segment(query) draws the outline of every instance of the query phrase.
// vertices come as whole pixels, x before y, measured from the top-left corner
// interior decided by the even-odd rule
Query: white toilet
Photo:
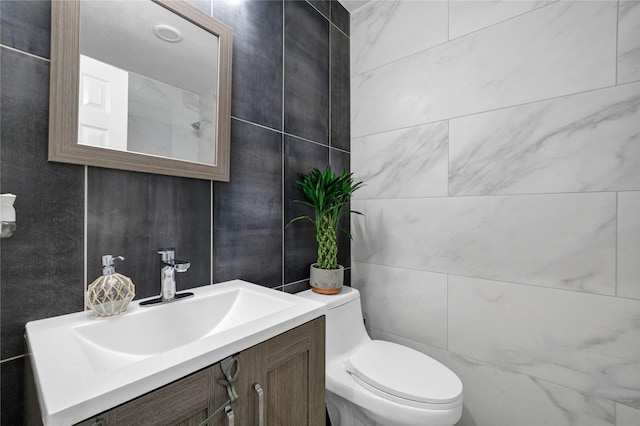
[[[326,392],[327,406],[332,426],[429,426],[433,425],[450,426],[459,421],[462,413],[462,384],[459,378],[445,366],[418,351],[390,342],[371,340],[364,327],[359,291],[346,286],[338,295],[320,295],[309,290],[296,295],[327,304],[326,329]]]

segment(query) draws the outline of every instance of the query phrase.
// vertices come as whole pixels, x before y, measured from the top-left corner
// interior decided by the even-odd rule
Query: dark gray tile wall
[[[213,11],[215,17],[233,28],[234,34],[232,86],[232,114],[235,117],[282,131],[282,120],[283,60],[283,1],[253,1],[229,3],[222,1],[215,1]]]
[[[309,244],[309,240],[315,242],[315,229],[312,223],[306,220],[300,220],[286,227],[284,234],[284,247],[285,251],[284,266],[284,278],[287,283],[298,281],[309,277],[309,266],[317,260],[317,244]],[[295,182],[301,173],[305,173],[313,168],[324,169],[329,162],[329,148],[324,145],[290,136],[285,136],[284,146],[285,158],[285,167],[284,176],[285,182]],[[285,185],[284,190],[285,206],[284,215],[287,222],[298,216],[313,214],[304,206],[293,200],[304,200],[304,193],[295,185]]]
[[[349,39],[346,35],[334,26],[331,26],[331,43],[332,47],[331,52],[331,112],[330,116],[331,126],[331,138],[330,142],[332,147],[338,148],[346,151],[350,151],[350,114],[344,111],[350,112],[350,70]]]
[[[21,401],[22,383],[15,383],[10,387],[6,381],[20,377],[23,360],[14,358],[24,354],[23,336],[25,323],[33,319],[52,316],[83,309],[83,170],[82,166],[52,164],[47,162],[49,66],[47,61],[0,47],[0,161],[0,192],[12,192],[18,196],[15,203],[17,223],[17,229],[12,237],[0,240],[0,343],[2,360],[10,360],[0,364],[2,376],[2,416],[0,424],[21,424],[21,406],[14,401]]]
[[[283,201],[282,168],[282,133],[240,121],[234,120],[232,124],[231,159],[231,174],[229,183],[215,182],[214,187],[214,256],[213,261],[214,283],[239,278],[270,287],[276,287],[283,284],[282,271],[282,205]]]
[[[332,168],[334,170],[338,173],[343,170],[350,173],[350,154],[341,150],[331,149],[329,161]],[[350,266],[350,238],[345,232],[338,232],[338,263],[346,267]],[[345,215],[341,220],[340,224],[341,228],[348,229],[350,228],[350,219],[348,215]],[[346,208],[350,210],[350,203]]]
[[[336,2],[331,2],[331,19],[332,23],[346,35],[349,36],[350,34],[350,16],[348,12],[340,3]]]
[[[50,54],[50,15],[51,5],[49,1],[43,1],[34,0],[30,1],[0,1],[0,41],[4,45],[45,58],[49,58]]]
[[[2,240],[0,266],[2,359],[9,358],[23,353],[22,336],[25,322],[31,319],[34,309],[41,316],[52,316],[59,313],[81,310],[83,306],[82,294],[83,286],[83,202],[82,198],[83,166],[54,165],[47,162],[48,105],[48,62],[0,47],[0,65],[2,69],[0,82],[1,98],[0,123],[3,138],[0,147],[2,192],[11,192],[18,195],[15,205],[17,212],[17,230],[11,238]]]
[[[330,19],[331,9],[330,0],[309,0],[309,3],[313,5],[325,18]]]
[[[47,162],[49,84],[50,1],[0,1],[0,192],[15,192],[18,228],[11,238],[0,240],[0,373],[2,377],[0,424],[22,425],[22,397],[25,351],[23,345],[24,324],[29,321],[83,310],[84,280],[90,282],[100,274],[100,255],[108,253],[125,255],[126,259],[117,269],[134,280],[138,298],[154,295],[159,292],[158,247],[175,245],[178,257],[192,262],[191,270],[177,277],[179,289],[240,278],[293,293],[308,288],[308,267],[315,259],[314,233],[300,223],[285,229],[288,219],[307,212],[291,201],[301,196],[294,183],[298,173],[328,164],[349,169],[349,58],[348,13],[334,1],[245,1],[232,7],[223,0],[192,0],[193,4],[206,13],[211,13],[234,29],[231,183],[222,183]],[[349,241],[340,240],[340,260],[349,265]]]
[[[329,29],[330,23],[307,2],[297,1],[286,1],[285,6],[285,40],[284,53],[285,57],[284,72],[284,129],[286,133],[328,145],[329,133]]]
[[[101,256],[105,254],[124,255],[125,262],[116,262],[116,270],[132,279],[136,287],[136,299],[159,295],[160,270],[157,249],[167,247],[176,248],[176,258],[190,262],[191,266],[186,272],[176,274],[177,290],[199,286],[210,282],[211,272],[211,222],[210,218],[211,204],[211,185],[209,181],[98,168],[88,168],[87,221],[87,266],[89,282],[101,274]]]

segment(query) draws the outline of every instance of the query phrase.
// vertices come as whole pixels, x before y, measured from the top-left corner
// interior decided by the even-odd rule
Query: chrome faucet
[[[175,248],[161,248],[157,253],[161,255],[160,267],[161,269],[161,297],[165,302],[175,298],[176,294],[175,272],[181,273],[182,272],[186,272],[190,266],[191,263],[175,259]]]
[[[161,295],[157,298],[147,300],[140,302],[140,306],[144,306],[161,303],[171,302],[183,298],[193,296],[193,293],[186,292],[180,293],[176,293],[175,272],[181,273],[185,272],[190,268],[190,263],[188,262],[175,259],[175,248],[160,248],[157,253],[161,255],[160,265],[161,273]]]

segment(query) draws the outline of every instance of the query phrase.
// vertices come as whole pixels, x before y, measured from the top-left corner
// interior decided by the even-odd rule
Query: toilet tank
[[[309,290],[295,294],[298,296],[308,298],[318,302],[326,304],[327,308],[326,321],[326,353],[327,359],[345,353],[349,352],[365,341],[370,340],[365,328],[362,314],[360,294],[358,290],[345,286],[340,293],[333,295],[322,295]]]

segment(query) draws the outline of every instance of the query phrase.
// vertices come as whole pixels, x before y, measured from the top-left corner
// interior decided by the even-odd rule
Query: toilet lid
[[[459,378],[445,366],[431,358],[419,352],[404,346],[389,342],[374,340],[357,349],[347,360],[347,371],[368,385],[397,397],[419,402],[435,404],[442,404],[456,401],[462,394],[462,384]]]

